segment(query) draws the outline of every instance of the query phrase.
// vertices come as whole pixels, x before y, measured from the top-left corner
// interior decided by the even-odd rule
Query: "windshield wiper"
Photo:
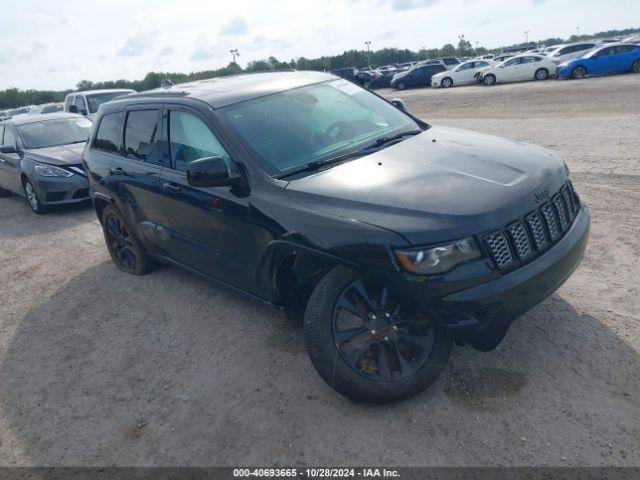
[[[390,137],[380,137],[373,143],[355,151],[324,160],[318,160],[312,161],[298,168],[276,176],[275,178],[281,179],[305,171],[313,171],[317,170],[321,167],[366,155],[378,150],[385,145],[398,140],[406,136],[411,136],[419,134],[423,132],[422,130],[411,130],[394,135]]]
[[[367,155],[369,152],[364,149],[363,149],[348,153],[324,160],[314,160],[298,168],[288,171],[276,176],[275,178],[280,179],[305,171],[314,171],[324,166],[325,166],[361,156]]]
[[[419,134],[423,132],[423,130],[411,130],[407,131],[388,137],[381,137],[375,140],[375,142],[368,146],[362,150],[368,150],[380,147],[391,142],[398,140],[406,136],[413,136]]]

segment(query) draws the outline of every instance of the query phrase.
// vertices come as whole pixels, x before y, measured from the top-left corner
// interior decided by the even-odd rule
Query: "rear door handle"
[[[182,188],[174,184],[168,183],[163,183],[161,187],[164,192],[172,194],[177,194],[181,192]]]
[[[108,172],[112,175],[123,175],[126,173],[124,169],[120,167],[116,167],[118,168],[111,168]]]

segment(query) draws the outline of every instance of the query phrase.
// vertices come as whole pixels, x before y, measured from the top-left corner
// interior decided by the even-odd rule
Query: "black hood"
[[[37,162],[63,166],[68,165],[80,165],[82,162],[82,155],[86,142],[78,143],[43,148],[35,149],[26,149],[25,152],[28,156]]]
[[[563,162],[550,150],[524,143],[452,128],[433,127],[425,132],[372,154],[290,182],[285,189],[290,198],[312,208],[351,220],[362,222],[397,232],[411,243],[418,245],[451,240],[490,230],[508,223],[536,208],[536,194],[555,193],[566,180],[567,174]]]

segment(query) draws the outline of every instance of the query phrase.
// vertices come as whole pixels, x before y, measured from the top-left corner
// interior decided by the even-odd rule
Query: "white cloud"
[[[240,16],[236,16],[228,20],[224,23],[220,29],[220,35],[242,35],[248,32],[248,25],[246,19]]]
[[[60,2],[45,0],[16,0],[11,2],[11,22],[3,21],[2,33],[3,47],[0,51],[0,89],[15,87],[24,88],[61,89],[72,88],[81,78],[96,81],[119,79],[140,79],[149,71],[187,72],[223,67],[231,61],[230,49],[239,49],[241,64],[271,56],[284,60],[304,56],[308,58],[337,54],[350,49],[366,49],[364,40],[372,40],[372,49],[391,47],[414,49],[440,47],[446,43],[457,43],[457,36],[462,34],[473,43],[491,47],[523,41],[525,29],[532,40],[574,34],[578,25],[583,33],[638,26],[632,19],[640,18],[640,1],[632,0],[516,0],[506,3],[502,0],[237,0],[231,3],[207,0],[155,0],[92,2],[89,9],[86,0],[67,0]]]

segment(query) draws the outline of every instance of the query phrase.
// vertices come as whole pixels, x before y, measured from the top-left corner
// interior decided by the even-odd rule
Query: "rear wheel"
[[[577,79],[581,79],[585,77],[587,73],[586,69],[583,67],[576,67],[572,72],[572,78]]]
[[[445,331],[429,318],[410,309],[383,284],[363,278],[360,274],[339,265],[330,271],[318,284],[311,295],[305,313],[304,334],[307,350],[314,367],[326,383],[340,393],[352,399],[373,402],[384,402],[401,399],[418,393],[433,383],[441,373],[448,359],[452,343]]]
[[[545,80],[549,77],[549,73],[547,69],[545,68],[540,68],[535,72],[534,76],[535,80],[539,80],[540,81]]]
[[[450,88],[453,84],[453,80],[449,77],[444,77],[441,82],[441,86],[444,88]]]
[[[640,73],[640,60],[637,60],[632,64],[631,71],[634,73]]]
[[[43,205],[37,191],[31,181],[26,177],[23,182],[23,186],[26,197],[31,208],[36,214],[42,214],[48,211],[47,207]]]
[[[142,275],[151,271],[155,266],[153,261],[147,254],[144,248],[124,219],[121,213],[113,205],[107,205],[103,211],[102,224],[104,237],[111,257],[113,261],[119,269],[131,274]]]
[[[495,85],[496,81],[496,79],[495,75],[491,74],[488,74],[484,76],[483,81],[485,85],[490,86]]]
[[[406,88],[406,83],[404,81],[400,81],[396,84],[396,88],[400,90],[405,90]]]

